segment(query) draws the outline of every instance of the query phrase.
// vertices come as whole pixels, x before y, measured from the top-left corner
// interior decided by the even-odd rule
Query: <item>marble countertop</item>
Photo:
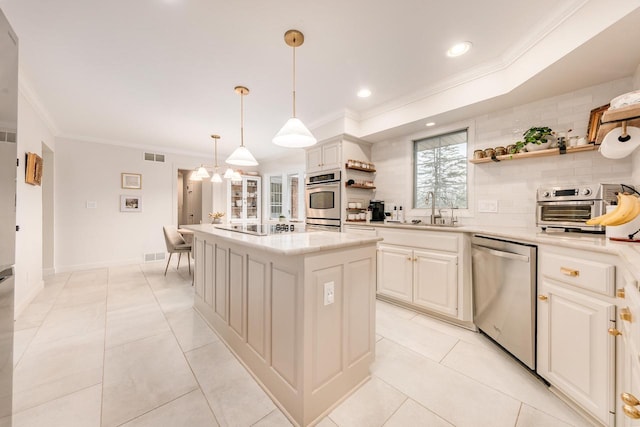
[[[422,225],[416,225],[405,223],[349,223],[347,220],[346,225],[355,225],[386,228],[466,233],[487,235],[508,240],[514,240],[529,243],[541,244],[593,251],[617,255],[625,262],[626,266],[639,282],[640,280],[640,243],[615,242],[608,239],[604,234],[553,232],[542,231],[539,227],[524,228],[512,227],[484,226],[461,226],[451,227]]]
[[[246,246],[282,255],[299,255],[336,249],[375,244],[382,239],[375,236],[365,236],[325,231],[281,233],[259,236],[219,229],[210,224],[202,224],[198,225],[189,225],[181,227],[200,233],[204,233]]]

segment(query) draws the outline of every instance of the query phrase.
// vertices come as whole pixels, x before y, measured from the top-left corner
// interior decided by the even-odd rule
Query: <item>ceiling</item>
[[[486,75],[498,65],[515,59],[558,25],[592,0],[487,0],[482,2],[419,0],[405,0],[401,3],[377,0],[322,1],[284,0],[273,2],[254,0],[108,0],[0,0],[0,5],[20,39],[21,80],[41,108],[57,136],[201,155],[213,152],[210,133],[220,134],[219,155],[223,160],[240,142],[240,100],[233,87],[246,85],[251,93],[244,99],[245,143],[259,161],[276,160],[293,152],[273,145],[270,140],[292,113],[292,49],[284,43],[283,32],[294,27],[305,34],[305,44],[296,50],[297,115],[312,129],[344,116],[359,118],[382,114],[411,98],[428,97],[431,90],[457,78]],[[611,44],[615,38],[640,39],[640,14],[636,10],[615,26],[601,32],[563,58],[552,63],[510,93],[476,105],[491,108],[516,100],[523,101],[631,75],[640,61],[640,49],[626,51]],[[464,57],[448,58],[444,53],[454,42],[465,40],[473,42],[473,49]],[[441,121],[472,111],[465,107],[439,112]],[[419,121],[402,124],[392,122],[390,132],[404,131]],[[365,100],[355,96],[360,87],[369,87],[374,94]],[[601,59],[620,62],[601,69]],[[370,133],[372,140],[379,139],[385,132]]]

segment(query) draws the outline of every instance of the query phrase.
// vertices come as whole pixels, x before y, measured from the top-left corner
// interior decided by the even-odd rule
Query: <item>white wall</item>
[[[461,218],[463,224],[523,226],[535,226],[535,190],[544,184],[608,182],[638,183],[638,178],[632,178],[632,157],[619,160],[604,159],[598,152],[589,152],[550,157],[469,165],[470,181],[470,209],[467,217]],[[614,97],[632,89],[632,78],[615,81],[546,99],[533,103],[470,118],[458,126],[470,125],[469,155],[474,149],[507,145],[515,142],[514,127],[520,127],[524,130],[532,126],[549,126],[555,130],[575,129],[570,135],[585,135],[591,109],[607,103]],[[412,205],[413,170],[412,163],[412,139],[423,136],[412,135],[374,144],[372,150],[372,159],[376,166],[376,197],[394,204]],[[498,200],[498,213],[477,213],[476,208],[477,200]],[[407,218],[423,216],[428,213],[424,210],[409,210]],[[434,133],[440,133],[442,129],[434,129]]]
[[[18,100],[18,121],[17,154],[20,161],[20,165],[17,171],[17,195],[16,222],[20,229],[16,234],[16,251],[15,312],[16,318],[24,308],[43,286],[42,261],[42,187],[29,185],[24,182],[25,170],[25,153],[32,152],[42,156],[42,142],[55,151],[55,142],[52,134],[25,95],[20,90]]]
[[[177,224],[177,170],[195,167],[208,159],[177,155],[166,153],[165,163],[144,161],[143,150],[61,138],[56,141],[55,166],[55,212],[56,220],[55,263],[57,272],[62,271],[128,263],[141,263],[145,253],[157,253],[166,251],[162,229],[162,225]],[[141,213],[120,212],[120,196],[124,195],[142,195],[143,208]],[[142,190],[121,190],[121,172],[142,173]],[[97,208],[91,209],[86,207],[88,201],[97,202]]]

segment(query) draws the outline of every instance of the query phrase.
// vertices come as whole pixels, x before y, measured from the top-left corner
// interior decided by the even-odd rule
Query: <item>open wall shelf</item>
[[[503,155],[497,156],[492,158],[470,159],[469,162],[474,164],[494,162],[498,162],[508,160],[516,160],[520,159],[553,156],[560,155],[560,150],[556,148],[551,149]],[[567,147],[566,154],[581,152],[592,151],[597,150],[599,147],[589,143],[588,145],[572,147]]]

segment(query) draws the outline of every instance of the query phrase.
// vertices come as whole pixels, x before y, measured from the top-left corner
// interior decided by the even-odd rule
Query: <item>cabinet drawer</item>
[[[434,232],[418,230],[414,231],[404,230],[394,230],[386,228],[377,228],[378,237],[383,237],[383,242],[387,244],[406,246],[417,248],[437,250],[451,252],[458,252],[459,246],[459,233],[452,233]]]
[[[611,296],[614,294],[615,282],[615,266],[610,264],[589,260],[575,258],[552,253],[543,252],[541,255],[541,273],[545,276],[564,283],[605,295]]]

